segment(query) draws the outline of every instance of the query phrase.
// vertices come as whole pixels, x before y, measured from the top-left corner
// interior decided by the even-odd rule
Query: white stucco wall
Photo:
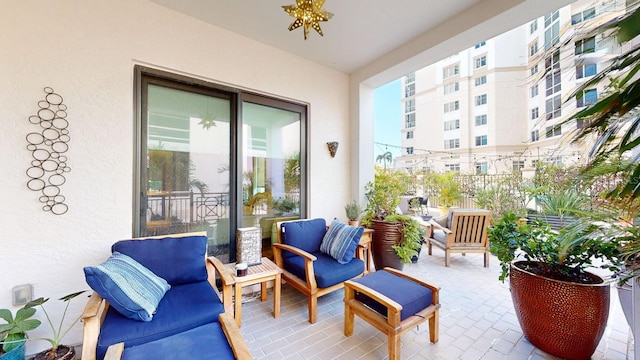
[[[34,296],[57,298],[73,291],[87,289],[81,268],[102,262],[109,254],[111,244],[118,239],[130,237],[132,228],[133,98],[133,65],[141,64],[237,87],[250,89],[310,104],[310,217],[344,218],[343,205],[351,199],[349,191],[349,76],[343,74],[174,12],[145,0],[85,1],[0,0],[0,131],[1,154],[0,189],[3,195],[0,230],[0,308],[11,307],[11,287],[29,282],[34,285]],[[70,135],[68,164],[71,168],[61,189],[70,210],[61,217],[42,211],[38,193],[27,189],[25,172],[31,162],[31,155],[26,149],[25,135],[33,130],[27,118],[36,112],[47,85],[62,95],[67,106]],[[75,345],[81,341],[81,327],[79,324],[64,342]],[[326,141],[340,141],[336,158],[329,157]],[[33,353],[47,347],[44,342],[30,342],[26,353]],[[72,303],[72,316],[78,315],[84,303],[84,299]],[[47,307],[57,316],[61,309],[59,302],[54,301]],[[48,334],[44,325],[32,335]]]

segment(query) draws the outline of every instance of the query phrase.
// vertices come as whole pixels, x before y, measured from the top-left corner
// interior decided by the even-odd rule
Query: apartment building
[[[500,173],[533,167],[537,161],[571,164],[584,161],[590,144],[586,141],[571,143],[573,132],[583,123],[564,123],[576,110],[594,103],[605,90],[604,86],[586,90],[579,96],[571,96],[575,89],[596,74],[614,54],[623,51],[612,38],[592,32],[596,26],[624,12],[626,7],[637,0],[582,0],[552,12],[507,32],[487,40],[406,76],[402,80],[404,92],[402,102],[404,113],[401,132],[402,156],[396,158],[396,167],[414,170],[457,171],[464,173]]]

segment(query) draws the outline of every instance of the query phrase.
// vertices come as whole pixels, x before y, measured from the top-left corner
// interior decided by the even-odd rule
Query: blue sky
[[[400,146],[400,132],[402,116],[401,99],[401,81],[398,79],[378,88],[374,89],[374,140],[376,144],[374,144],[374,161],[377,156],[389,151],[393,154],[393,158],[401,155]],[[387,146],[378,144],[379,143],[392,145],[394,146]]]

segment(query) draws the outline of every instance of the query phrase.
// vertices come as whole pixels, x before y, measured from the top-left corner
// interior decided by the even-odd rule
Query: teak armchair
[[[344,281],[363,275],[365,268],[363,260],[355,258],[345,264],[341,264],[330,256],[320,251],[320,245],[327,230],[325,219],[304,219],[302,220],[276,222],[277,232],[277,242],[273,244],[275,264],[283,270],[282,278],[289,284],[308,297],[308,304],[309,322],[314,324],[317,320],[317,303],[319,297],[344,287]],[[288,224],[285,236],[284,224]]]
[[[428,254],[432,256],[432,246],[434,245],[445,250],[445,266],[450,266],[450,253],[461,253],[464,255],[467,253],[484,253],[484,267],[489,267],[489,245],[487,228],[490,224],[490,212],[486,210],[462,210],[452,209],[449,214],[444,225],[434,220],[430,220],[431,228],[431,232],[428,241]]]

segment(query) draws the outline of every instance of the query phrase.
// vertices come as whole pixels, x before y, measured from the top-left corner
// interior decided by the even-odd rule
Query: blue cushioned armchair
[[[352,233],[352,239],[348,240],[352,246],[346,257],[347,262],[342,264],[332,256],[321,250],[321,246],[327,230],[326,221],[322,219],[305,219],[301,220],[277,222],[277,242],[273,244],[275,262],[283,271],[282,277],[289,284],[308,297],[309,322],[314,324],[317,320],[317,299],[321,296],[344,287],[344,281],[362,276],[365,270],[364,261],[354,257],[362,231]]]
[[[122,254],[132,259],[135,265],[149,270],[168,284],[169,289],[160,298],[155,311],[146,319],[136,319],[121,309],[130,307],[129,303],[119,304],[114,288],[122,289],[121,279],[109,282],[101,271],[109,259],[99,266],[85,268],[85,275],[90,286],[96,291],[91,296],[81,317],[84,324],[84,333],[82,359],[88,360],[104,358],[108,348],[115,344],[121,344],[124,359],[146,358],[169,359],[179,358],[176,352],[188,352],[192,358],[205,359],[214,354],[214,359],[233,358],[252,358],[234,321],[228,319],[232,306],[231,292],[232,278],[218,259],[206,257],[206,232],[170,235],[119,241],[113,244],[111,259]],[[184,344],[190,341],[193,347],[187,349],[181,347],[173,352],[169,351],[177,343]],[[216,286],[216,273],[221,281],[222,293]],[[160,353],[154,356],[150,349]],[[194,341],[194,339],[204,339],[207,341]]]

